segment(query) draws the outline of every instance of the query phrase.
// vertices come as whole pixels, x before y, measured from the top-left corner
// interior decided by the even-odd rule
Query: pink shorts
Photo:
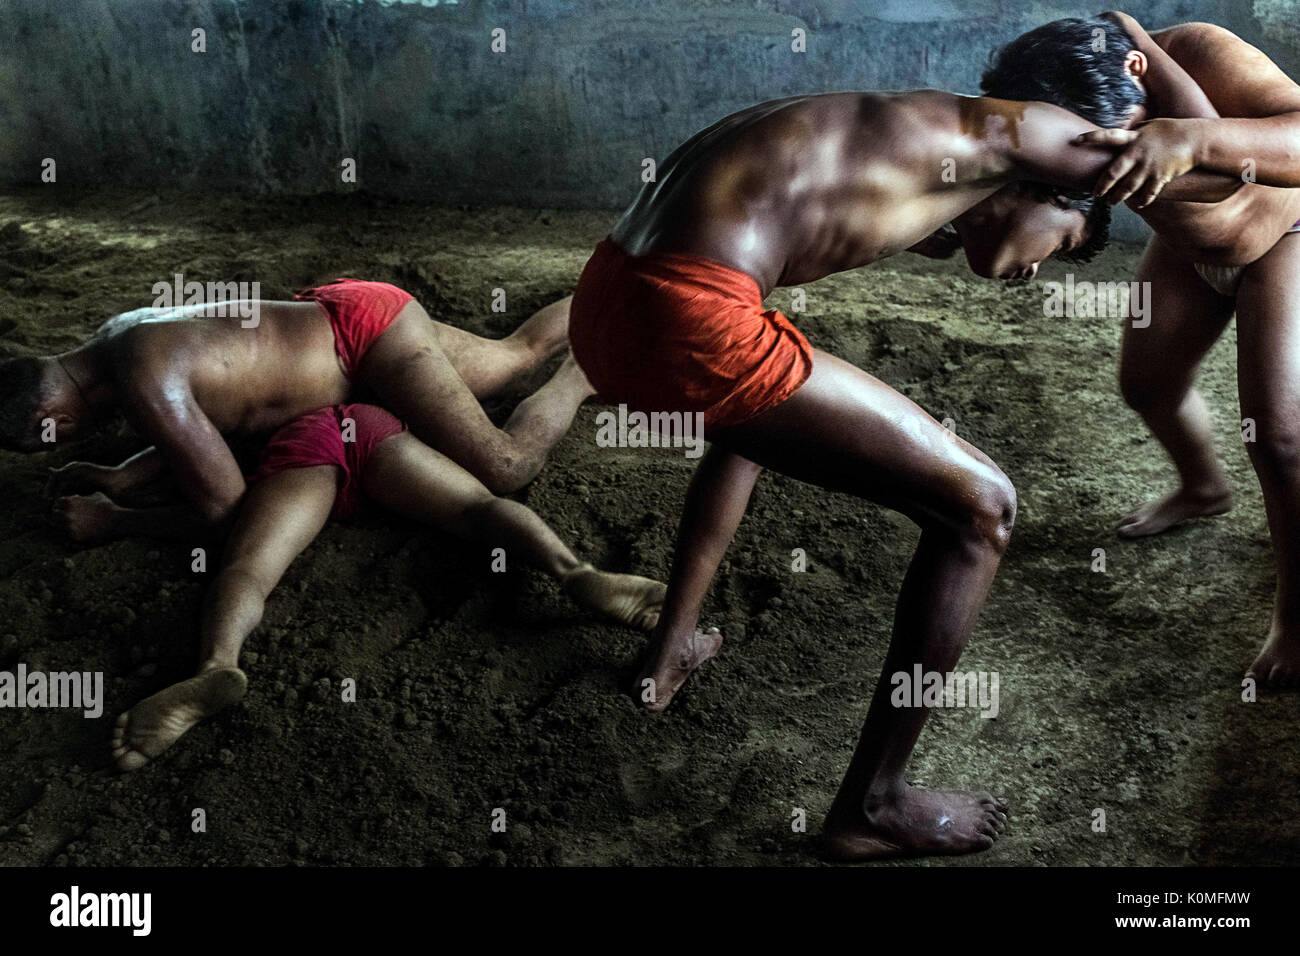
[[[342,278],[327,284],[309,289],[295,295],[295,299],[316,301],[326,310],[334,333],[336,350],[348,378],[353,379],[362,360],[374,341],[385,332],[399,313],[414,298],[408,292],[388,283]]]
[[[406,430],[406,426],[387,411],[368,404],[345,404],[323,407],[298,417],[279,429],[264,448],[258,468],[248,481],[254,483],[286,470],[334,464],[339,470],[337,492],[331,516],[344,519],[355,514],[362,500],[361,479],[367,460],[377,446],[387,439]]]

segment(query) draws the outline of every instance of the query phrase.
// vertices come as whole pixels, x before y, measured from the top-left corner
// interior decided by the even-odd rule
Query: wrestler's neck
[[[68,390],[77,396],[90,412],[112,405],[115,400],[115,391],[105,360],[97,346],[89,345],[54,357],[67,382]]]

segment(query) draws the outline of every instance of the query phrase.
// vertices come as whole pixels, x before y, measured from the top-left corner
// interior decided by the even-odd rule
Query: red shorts
[[[763,309],[759,286],[750,275],[707,258],[664,252],[632,257],[607,237],[596,248],[580,278],[571,307],[569,333],[573,355],[604,402],[625,404],[639,412],[702,412],[706,426],[737,425],[784,401],[807,380],[812,368],[812,346],[781,312]]]
[[[295,296],[295,300],[311,300],[320,303],[328,315],[334,332],[336,351],[343,364],[345,373],[349,379],[353,378],[365,354],[373,343],[391,324],[397,315],[414,298],[408,292],[388,283],[341,278],[325,285],[305,290]]]
[[[362,500],[361,476],[370,455],[379,444],[407,428],[402,422],[385,410],[367,404],[347,404],[323,407],[298,417],[276,431],[263,451],[258,469],[248,480],[253,483],[285,470],[333,464],[339,468],[338,489],[331,515],[337,518],[346,518],[356,513]]]

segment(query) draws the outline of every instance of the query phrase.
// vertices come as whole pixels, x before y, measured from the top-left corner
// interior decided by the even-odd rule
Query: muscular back
[[[245,329],[239,314],[217,317],[206,315],[204,305],[169,309],[143,309],[117,316],[102,327],[88,345],[105,355],[126,414],[132,416],[132,397],[148,397],[151,402],[188,393],[217,430],[224,434],[257,434],[275,429],[303,412],[345,400],[349,388],[335,353],[332,329],[322,309],[313,302],[260,302],[257,326]]]
[[[688,253],[714,259],[752,275],[765,293],[775,286],[808,281],[890,256],[914,244],[998,187],[980,164],[974,140],[963,131],[961,97],[933,90],[910,93],[834,93],[772,101],[738,112],[699,133],[671,154],[615,227],[611,237],[633,255],[654,251]],[[946,158],[962,171],[956,182],[942,177]]]

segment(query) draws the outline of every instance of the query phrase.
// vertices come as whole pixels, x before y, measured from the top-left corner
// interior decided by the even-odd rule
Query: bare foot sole
[[[693,672],[703,664],[717,655],[723,643],[723,638],[718,628],[713,627],[704,632],[697,628],[691,637],[683,641],[674,642],[658,651],[638,677],[634,691],[646,711],[657,713],[666,709],[674,696]]]
[[[1181,489],[1159,500],[1145,503],[1126,515],[1117,525],[1117,532],[1123,538],[1137,538],[1158,534],[1188,519],[1220,515],[1228,512],[1232,505],[1231,493],[1225,490],[1208,493],[1193,493]]]
[[[864,812],[860,807],[853,812],[829,815],[822,831],[826,849],[831,858],[842,861],[856,861],[904,856],[965,854],[991,848],[1007,825],[1008,808],[1005,801],[986,792],[954,791],[932,791],[910,786],[897,796]]]
[[[1252,678],[1261,686],[1273,689],[1293,689],[1300,688],[1300,647],[1295,639],[1283,640],[1281,631],[1273,631],[1268,638],[1262,650],[1247,671],[1245,676]]]
[[[660,582],[634,575],[602,572],[587,564],[583,564],[569,573],[563,580],[562,589],[579,604],[601,612],[627,625],[645,631],[652,631],[658,623],[667,587]]]
[[[118,718],[113,732],[112,750],[119,769],[126,771],[138,769],[164,752],[199,721],[229,706],[243,697],[247,688],[247,678],[239,668],[223,668],[207,671],[187,680],[170,686],[146,699]]]

